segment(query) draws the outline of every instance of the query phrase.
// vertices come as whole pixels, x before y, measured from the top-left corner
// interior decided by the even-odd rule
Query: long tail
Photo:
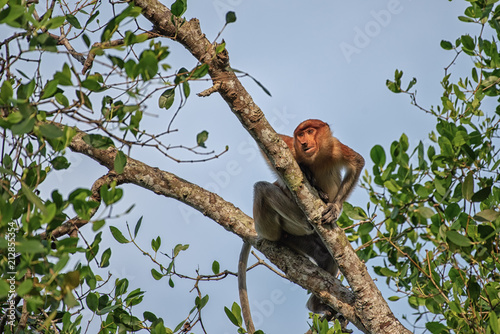
[[[250,308],[247,291],[246,281],[246,277],[247,265],[251,247],[250,243],[244,242],[241,249],[239,261],[238,266],[238,285],[240,301],[244,322],[246,326],[248,334],[253,334],[255,331],[255,329],[252,318]]]

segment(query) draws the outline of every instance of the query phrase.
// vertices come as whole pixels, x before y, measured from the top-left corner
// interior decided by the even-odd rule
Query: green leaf
[[[157,280],[161,280],[159,279],[163,278],[163,275],[156,270],[157,269],[152,268],[151,271],[151,273],[154,279]]]
[[[48,81],[44,87],[41,99],[43,99],[51,97],[56,94],[57,90],[58,90],[57,85],[58,87],[59,81],[56,79]]]
[[[367,223],[361,224],[358,229],[358,232],[360,236],[367,235],[372,231],[374,227],[372,223],[368,222]]]
[[[500,322],[495,312],[496,311],[490,311],[489,316],[489,323],[492,330],[492,333],[500,333]]]
[[[37,206],[43,214],[47,215],[49,213],[48,212],[45,206],[39,197],[27,186],[23,183],[21,189],[23,193],[29,201]]]
[[[115,240],[122,244],[125,244],[131,242],[126,238],[125,238],[121,231],[117,228],[113,226],[110,226],[109,228]]]
[[[116,187],[116,183],[112,183],[109,187],[106,183],[100,189],[100,194],[103,202],[108,206],[119,201],[122,198],[123,194],[123,189],[119,188]]]
[[[172,4],[171,9],[172,14],[178,17],[179,17],[184,14],[187,9],[187,0],[177,0]]]
[[[344,202],[343,208],[343,212],[345,212],[348,217],[355,220],[360,220],[368,218],[365,211],[359,207],[355,207],[350,204],[351,203]]]
[[[443,49],[448,50],[452,50],[453,48],[453,47],[452,43],[448,41],[442,40],[440,43],[440,45]]]
[[[208,64],[205,63],[197,67],[196,68],[192,73],[191,78],[196,79],[204,77],[208,72],[209,67]]]
[[[390,80],[386,80],[386,85],[388,89],[394,93],[400,93],[402,92],[401,88],[397,83]]]
[[[226,315],[233,324],[238,327],[241,327],[242,324],[238,322],[238,320],[234,314],[226,307],[224,307],[224,312],[225,310]]]
[[[473,202],[481,202],[485,200],[490,196],[491,192],[491,187],[485,187],[472,195],[471,200]]]
[[[458,19],[463,22],[469,23],[473,23],[476,22],[472,19],[468,17],[464,16],[458,16]]]
[[[142,79],[146,81],[151,79],[157,75],[158,71],[158,61],[155,55],[152,51],[148,50],[142,53],[140,57],[140,62],[139,60],[138,68],[142,77]]]
[[[393,193],[397,193],[402,190],[402,188],[394,179],[390,179],[390,180],[384,182],[384,187],[386,187],[389,191]]]
[[[434,214],[434,212],[431,208],[425,207],[421,207],[416,210],[423,218],[427,219],[431,218]]]
[[[72,290],[79,286],[80,284],[80,272],[77,270],[73,271],[71,271],[65,274],[64,275],[64,283],[63,283],[65,287]]]
[[[469,172],[465,178],[462,184],[462,195],[465,199],[470,201],[471,200],[474,193],[474,184],[473,173]]]
[[[126,165],[127,161],[127,157],[122,151],[118,151],[115,157],[114,163],[114,167],[115,171],[119,174],[122,174]]]
[[[372,160],[377,166],[382,167],[385,165],[386,159],[385,151],[381,145],[375,145],[371,150],[370,152],[370,156]]]
[[[86,48],[90,48],[91,44],[91,41],[89,37],[85,34],[83,34],[82,36],[82,40],[83,38],[85,45],[88,47]],[[99,13],[99,11],[96,12]]]
[[[1,99],[0,103],[3,104],[8,104],[9,98],[10,100],[13,96],[13,89],[11,84],[10,81],[6,80],[7,81],[4,81],[0,90],[0,99]]]
[[[21,297],[30,292],[33,286],[33,281],[30,279],[26,279],[26,280],[20,283],[16,290],[17,294]]]
[[[59,156],[50,161],[50,162],[55,170],[61,170],[69,168],[71,164],[64,156]]]
[[[427,322],[425,325],[426,329],[430,331],[433,334],[449,333],[447,326],[438,322]]]
[[[58,28],[62,25],[63,25],[66,20],[66,17],[64,16],[58,16],[51,18],[47,23],[46,28],[49,29],[53,29]]]
[[[95,134],[88,134],[82,137],[82,139],[89,145],[95,148],[100,149],[105,149],[109,147],[114,145],[113,141],[108,137],[105,137],[101,135]]]
[[[161,245],[161,240],[160,236],[156,236],[158,237],[156,239],[152,239],[151,244],[152,248],[155,252],[159,252],[158,251]]]
[[[220,273],[220,264],[216,261],[215,260],[212,264],[212,269],[213,273],[217,275],[218,274]]]
[[[74,27],[77,29],[81,29],[81,25],[78,20],[75,16],[71,14],[67,14],[66,16],[66,20]]]
[[[408,91],[417,83],[417,79],[414,77],[409,83],[407,88],[406,91]]]
[[[81,82],[82,87],[83,87],[91,91],[95,91],[97,92],[101,90],[102,88],[98,81],[92,78],[90,78],[85,80]]]
[[[446,219],[450,220],[451,221],[455,219],[460,214],[461,210],[460,206],[456,203],[451,203],[446,207],[444,211]]]
[[[188,81],[184,81],[186,82],[183,82],[182,86],[185,97],[188,98],[190,94],[190,86]]]
[[[102,268],[108,267],[110,263],[109,261],[111,256],[111,248],[107,248],[103,253],[101,257],[100,266]]]
[[[34,92],[35,88],[35,80],[33,79],[27,84],[22,84],[18,87],[17,94],[17,99],[26,100],[30,97],[31,97]]]
[[[174,248],[174,257],[175,257],[182,251],[184,251],[188,249],[189,248],[189,244],[181,245],[183,244],[177,244]]]
[[[425,305],[429,311],[435,314],[442,314],[442,311],[440,305],[432,298],[427,298],[425,301]]]
[[[206,295],[200,299],[198,296],[195,299],[195,305],[196,305],[198,309],[202,309],[207,304],[209,300],[209,296],[207,295]]]
[[[481,292],[481,288],[479,284],[477,282],[475,276],[472,276],[467,285],[468,292],[472,300],[477,301],[479,298]]]
[[[441,149],[441,153],[446,157],[452,157],[454,156],[454,152],[452,144],[450,140],[446,137],[439,137],[438,139],[438,143]]]
[[[122,304],[114,304],[116,305],[111,305],[103,308],[97,312],[95,313],[98,315],[103,315],[115,310],[116,309],[122,306],[120,305]]]
[[[75,93],[78,99],[79,99],[79,103],[83,104],[83,105],[92,110],[93,109],[92,104],[87,94],[80,90],[75,90]]]
[[[9,5],[4,9],[0,12],[0,23],[5,23],[10,25],[16,27],[19,25],[14,22],[16,20],[25,13],[25,7],[20,5],[18,5],[15,3],[9,3]]]
[[[482,222],[490,222],[496,220],[500,215],[500,213],[492,209],[487,209],[477,213],[474,217],[473,216],[474,220]]]
[[[233,302],[231,310],[232,314],[236,317],[237,320],[240,325],[243,323],[242,315],[240,306],[235,302]]]
[[[47,251],[41,242],[42,241],[36,240],[22,240],[17,244],[16,245],[16,252],[24,254],[25,253],[29,254],[33,254],[40,253],[45,254]]]
[[[197,145],[201,147],[206,148],[206,147],[205,143],[208,138],[208,133],[207,131],[203,131],[198,134],[196,139],[197,141]]]
[[[448,240],[452,242],[454,244],[460,247],[467,247],[472,245],[472,243],[468,237],[464,236],[456,231],[451,230],[446,232],[446,236]]]
[[[154,322],[158,319],[156,315],[154,313],[147,311],[146,310],[143,314],[144,319],[150,321],[150,322]]]
[[[94,221],[92,225],[92,229],[94,232],[97,231],[105,225],[105,220],[96,220],[98,221]]]
[[[234,11],[228,11],[226,14],[225,21],[226,19],[226,24],[232,23],[236,21],[236,15]]]
[[[13,125],[11,128],[12,133],[16,135],[20,135],[31,132],[33,130],[35,123],[35,119],[33,114],[25,119],[21,122]]]
[[[158,102],[159,108],[164,108],[168,110],[173,104],[175,95],[175,91],[174,88],[170,88],[166,90],[165,90],[161,95]]]
[[[383,276],[390,277],[397,277],[399,276],[399,272],[395,271],[393,271],[385,267],[379,267],[379,271]]]
[[[62,137],[64,134],[63,130],[53,124],[41,124],[39,128],[42,135],[46,138],[54,139]]]
[[[134,238],[136,237],[141,226],[143,217],[141,216],[137,222],[134,230]]]
[[[98,308],[98,298],[96,293],[91,292],[87,295],[86,299],[86,303],[88,307],[91,311],[96,312]]]
[[[65,107],[69,107],[69,101],[67,97],[63,94],[63,93],[59,92],[55,94],[56,101]]]
[[[225,42],[222,43],[217,45],[216,48],[216,54],[218,54],[225,50],[225,46],[226,46]]]
[[[473,51],[475,48],[475,44],[474,40],[471,36],[467,35],[463,35],[462,37],[461,35],[461,41],[464,48],[465,49],[471,51]]]

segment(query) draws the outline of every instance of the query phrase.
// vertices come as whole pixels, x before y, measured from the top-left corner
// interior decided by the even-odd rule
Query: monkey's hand
[[[328,203],[326,208],[322,214],[321,224],[330,224],[337,221],[342,209],[342,204],[338,202],[334,202],[332,203]]]

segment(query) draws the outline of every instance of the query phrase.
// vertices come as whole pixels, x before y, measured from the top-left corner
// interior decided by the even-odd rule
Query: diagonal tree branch
[[[202,32],[197,18],[185,21],[172,15],[169,9],[157,0],[137,0],[133,3],[142,8],[142,13],[155,27],[158,32],[180,43],[187,48],[198,61],[209,64],[209,73],[212,79],[214,86],[218,86],[218,91],[245,128],[258,143],[287,185],[316,230],[322,238],[339,265],[340,269],[346,278],[356,298],[356,313],[367,330],[372,333],[410,333],[395,317],[368,273],[366,266],[359,259],[342,230],[336,226],[322,226],[318,224],[325,206],[315,191],[303,177],[299,168],[285,144],[281,141],[264,116],[263,112],[255,103],[236,76],[230,69],[227,49],[217,54],[215,44],[211,44]]]
[[[97,206],[91,210],[89,214],[91,218],[98,210],[100,206],[101,200],[100,190],[103,185],[108,185],[115,181],[117,182],[117,185],[124,183],[124,181],[122,177],[113,171],[109,171],[108,173],[102,176],[95,181],[92,186],[91,191],[90,201],[96,202]],[[40,234],[40,239],[47,239],[48,235],[51,238],[58,238],[62,236],[67,234],[71,236],[75,236],[79,228],[87,224],[90,220],[81,218],[76,216],[55,229],[48,234],[44,232]]]
[[[72,151],[86,155],[107,168],[111,171],[97,181],[102,180],[99,184],[113,180],[121,184],[131,183],[152,191],[156,194],[176,199],[194,208],[210,218],[227,230],[237,235],[263,253],[281,270],[286,273],[289,280],[321,296],[337,310],[343,313],[346,318],[357,326],[363,327],[356,315],[354,305],[354,295],[329,273],[316,266],[312,262],[289,249],[276,243],[258,239],[253,224],[253,220],[239,209],[216,194],[212,193],[173,174],[150,166],[140,161],[127,157],[127,162],[122,174],[117,174],[113,171],[115,158],[118,151],[115,147],[110,147],[105,150],[95,148],[86,143],[82,138],[87,134],[78,130],[69,147]]]

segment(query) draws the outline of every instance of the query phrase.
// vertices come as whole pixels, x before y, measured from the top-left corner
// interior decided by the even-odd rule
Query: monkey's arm
[[[365,163],[364,158],[359,154],[346,145],[339,142],[342,159],[342,163],[345,169],[345,173],[338,191],[335,197],[332,199],[323,213],[322,219],[322,223],[327,224],[336,221],[341,211],[344,202],[352,192],[355,187]]]
[[[347,199],[347,197],[351,194],[355,187],[365,163],[364,158],[358,153],[353,150],[349,147],[341,143],[340,143],[343,159],[343,163],[345,167],[346,171],[338,192],[336,196],[332,201],[342,203]]]

